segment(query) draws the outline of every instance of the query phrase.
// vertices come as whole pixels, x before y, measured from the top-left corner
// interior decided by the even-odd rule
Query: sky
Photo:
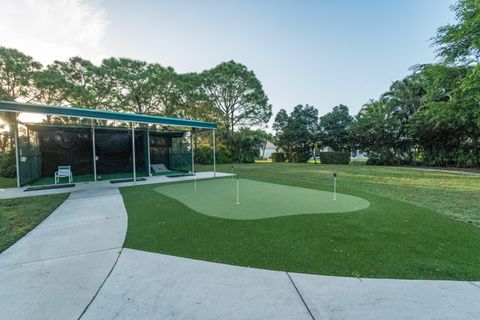
[[[393,81],[405,77],[412,65],[435,62],[435,53],[430,41],[438,27],[453,22],[453,15],[449,9],[454,0],[404,0],[400,1],[370,0],[263,1],[157,0],[0,0],[2,15],[0,22],[0,45],[16,48],[46,64],[78,55],[97,63],[109,56],[134,58],[173,67],[178,72],[197,72],[213,67],[223,61],[236,60],[255,72],[272,104],[274,116],[281,108],[291,111],[296,104],[308,104],[317,107],[320,115],[329,112],[335,105],[344,104],[348,106],[352,115],[356,114],[364,103],[381,95]]]

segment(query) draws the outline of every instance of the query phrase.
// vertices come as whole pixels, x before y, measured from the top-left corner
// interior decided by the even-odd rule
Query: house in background
[[[366,152],[359,150],[355,150],[351,152],[351,160],[368,160],[368,154]]]
[[[277,148],[272,142],[267,142],[264,149],[261,150],[260,156],[261,158],[266,159],[270,158],[272,153],[275,153]]]

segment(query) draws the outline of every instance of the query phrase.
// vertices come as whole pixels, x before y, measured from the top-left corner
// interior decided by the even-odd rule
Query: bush
[[[350,162],[350,152],[320,152],[320,162],[323,164],[349,164]]]
[[[209,147],[202,147],[195,149],[195,163],[202,164],[213,164],[213,152],[211,148]],[[216,149],[216,156],[217,164],[233,163],[232,162],[231,153],[225,148],[224,147],[220,147]]]
[[[281,162],[279,163],[285,162],[285,154],[283,153],[275,152],[277,153],[272,153],[271,156],[272,162]]]
[[[292,155],[292,161],[295,163],[307,163],[309,159],[310,159],[312,155],[309,149],[304,151],[296,152]]]
[[[12,152],[5,153],[0,155],[0,176],[8,178],[16,178],[16,174],[15,151],[10,151]]]

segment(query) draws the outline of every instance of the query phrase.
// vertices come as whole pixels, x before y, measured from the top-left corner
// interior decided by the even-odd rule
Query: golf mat
[[[193,176],[196,174],[190,173],[180,173],[176,174],[172,174],[166,175],[166,177],[171,178],[179,177],[188,176]]]
[[[29,187],[24,190],[25,191],[36,191],[53,189],[70,188],[75,186],[75,184],[59,184],[57,185],[53,185],[37,186]]]
[[[195,192],[195,182],[193,181],[161,185],[153,189],[157,192],[177,200],[193,210],[206,215],[222,218],[233,219],[258,219],[300,214],[334,213],[349,212],[365,209],[369,206],[369,202],[363,198],[337,193],[335,201],[332,192],[262,182],[244,179],[239,180],[239,204],[236,204],[237,194],[237,179],[221,178],[223,179],[197,180],[197,188]]]
[[[132,178],[127,178],[129,179],[124,179],[110,180],[110,183],[114,184],[119,183],[132,182],[135,180]],[[136,181],[146,181],[146,179],[144,178],[137,178]]]

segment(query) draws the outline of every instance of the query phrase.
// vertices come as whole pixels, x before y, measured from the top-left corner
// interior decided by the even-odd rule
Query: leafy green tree
[[[273,127],[276,132],[275,141],[276,145],[283,149],[289,162],[307,162],[311,155],[311,152],[317,140],[318,116],[318,110],[312,106],[297,105],[289,116],[283,108],[277,113]]]
[[[35,99],[35,92],[34,79],[35,75],[42,67],[42,65],[31,57],[22,53],[15,49],[0,47],[0,100],[20,100],[30,102]]]
[[[143,61],[124,58],[111,58],[103,60],[100,68],[104,81],[111,90],[108,97],[110,105],[119,111],[136,113],[141,114],[158,114],[162,113],[163,99],[162,90],[168,90],[168,83],[162,82],[162,75],[165,70],[160,65],[149,65]],[[162,91],[158,90],[161,87]]]
[[[211,69],[205,71],[201,74],[202,78],[202,90],[215,107],[221,111],[222,116],[220,120],[223,124],[226,138],[231,137],[235,129],[242,126],[261,125],[266,124],[272,116],[271,106],[268,102],[268,98],[263,89],[260,81],[258,80],[253,71],[248,70],[244,65],[232,61],[224,62]]]
[[[349,129],[350,144],[353,148],[360,149],[367,152],[371,162],[375,164],[392,164],[397,163],[395,151],[393,147],[396,142],[396,136],[395,134],[397,123],[390,118],[388,109],[384,101],[380,100],[373,100],[365,104],[355,118],[355,121]]]
[[[480,58],[480,4],[478,0],[461,0],[451,7],[455,15],[457,23],[440,27],[434,40],[434,44],[438,47],[437,51],[438,55],[448,63],[462,63],[468,65],[474,63],[478,63]]]
[[[238,131],[234,132],[232,139],[230,143],[232,147],[232,159],[237,162],[244,163],[251,163],[255,161],[260,155],[260,151],[265,140],[267,135],[263,130],[252,130],[248,128],[240,128]]]
[[[336,151],[344,151],[349,149],[349,138],[348,129],[351,125],[353,121],[353,117],[349,114],[349,110],[347,106],[341,104],[334,107],[332,111],[320,117],[319,130],[319,139],[323,145],[331,148]]]

